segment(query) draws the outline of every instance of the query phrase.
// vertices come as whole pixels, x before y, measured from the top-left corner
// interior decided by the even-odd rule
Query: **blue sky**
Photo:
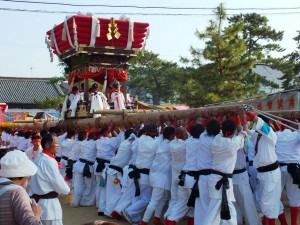
[[[23,12],[0,11],[0,76],[27,77],[46,77],[61,76],[60,70],[57,65],[58,63],[56,56],[53,63],[50,62],[50,56],[44,41],[46,31],[52,28],[54,24],[58,24],[62,22],[68,14],[47,14]],[[107,14],[95,14],[99,17],[109,18],[112,17],[119,18],[120,16],[111,13],[122,13],[130,17],[132,21],[148,22],[150,25],[150,36],[148,40],[146,49],[154,52],[160,55],[160,57],[168,60],[178,62],[180,56],[189,56],[189,47],[192,46],[200,48],[204,47],[203,43],[196,38],[194,34],[196,30],[203,31],[208,24],[208,21],[214,17],[201,15],[193,16],[130,15],[127,14],[139,12],[148,13],[195,13],[210,14],[212,10],[183,10],[149,9],[117,8],[93,7],[78,7],[16,3],[0,1],[0,8],[39,9],[58,11],[58,10],[65,11],[101,13]],[[267,16],[269,20],[269,24],[275,29],[284,31],[284,39],[281,43],[284,48],[286,48],[286,53],[296,50],[296,43],[292,38],[298,35],[296,31],[300,29],[299,19],[300,19],[300,0],[250,0],[227,0],[223,1],[215,0],[153,0],[149,1],[143,0],[136,1],[132,0],[123,1],[119,0],[112,1],[105,0],[99,1],[67,0],[59,1],[54,0],[51,2],[60,2],[76,4],[95,4],[118,5],[157,6],[182,7],[210,7],[215,9],[222,1],[226,8],[280,8],[299,7],[299,9],[291,10],[283,10],[261,11],[256,10],[242,11],[227,11],[227,14],[256,12]],[[286,14],[278,14],[266,15],[273,12]],[[50,2],[50,0],[39,0]],[[298,14],[288,12],[299,12]]]

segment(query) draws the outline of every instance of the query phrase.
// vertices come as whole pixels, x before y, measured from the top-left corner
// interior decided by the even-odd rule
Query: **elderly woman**
[[[31,201],[26,191],[27,183],[28,178],[33,175],[37,172],[37,168],[33,162],[31,162],[24,152],[17,150],[6,153],[1,159],[0,164],[0,209],[0,225],[36,225],[41,224],[40,219],[42,212],[41,207],[33,200]]]

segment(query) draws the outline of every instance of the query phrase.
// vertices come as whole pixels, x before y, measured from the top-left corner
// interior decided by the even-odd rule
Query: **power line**
[[[135,13],[127,12],[121,12],[123,13],[115,12],[96,12],[93,14],[104,15],[133,15],[154,16],[211,16],[216,15],[213,13],[149,13],[133,12]],[[35,13],[56,14],[76,14],[79,12],[77,11],[57,11],[34,9],[29,9],[9,8],[0,8],[0,11],[9,11],[24,12]],[[262,15],[285,15],[296,14],[300,14],[300,11],[296,11],[292,12],[280,12],[262,13]],[[229,16],[236,15],[240,13],[233,14],[226,14]],[[0,0],[0,1],[4,1],[2,0]]]
[[[68,6],[77,7],[100,7],[121,8],[127,8],[148,9],[158,9],[179,10],[214,10],[217,8],[203,7],[179,7],[159,6],[147,6],[127,5],[117,5],[97,4],[73,4],[69,3],[51,2],[36,1],[16,0],[0,0],[1,1],[15,3],[37,4],[52,5]],[[229,10],[239,10],[237,11],[246,10],[295,10],[300,9],[300,5],[299,7],[278,7],[258,8],[226,8],[227,12]]]
[[[147,16],[151,15],[172,16],[209,16],[214,15],[213,13],[209,14],[193,13],[150,13],[144,13],[136,12],[132,13],[126,12],[127,13],[121,12],[123,13],[115,12],[96,12],[93,14],[106,15],[112,15],[110,14],[119,15],[125,15],[123,14],[130,15],[142,15]],[[79,12],[77,11],[59,11],[43,10],[27,9],[9,8],[0,8],[0,10],[5,11],[15,11],[22,12],[41,13],[46,13],[53,14],[57,13],[62,14],[76,14]]]

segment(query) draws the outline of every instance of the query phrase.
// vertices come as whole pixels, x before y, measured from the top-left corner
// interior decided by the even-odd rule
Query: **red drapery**
[[[115,79],[120,82],[127,80],[127,69],[121,68],[109,69],[102,67],[93,67],[91,66],[84,70],[79,69],[71,72],[70,72],[68,76],[68,83],[71,84],[73,79],[74,79],[74,83],[80,82],[81,81],[85,79],[92,79],[97,82],[103,84],[107,72],[107,85],[110,85]]]

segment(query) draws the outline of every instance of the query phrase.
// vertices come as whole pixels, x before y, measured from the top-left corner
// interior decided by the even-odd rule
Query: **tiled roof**
[[[43,100],[47,97],[56,97],[60,95],[64,94],[59,85],[57,84],[52,84],[48,83],[50,79],[40,78],[27,78],[5,77],[0,77],[0,102],[9,103],[32,104],[34,104],[34,99],[39,101]]]

